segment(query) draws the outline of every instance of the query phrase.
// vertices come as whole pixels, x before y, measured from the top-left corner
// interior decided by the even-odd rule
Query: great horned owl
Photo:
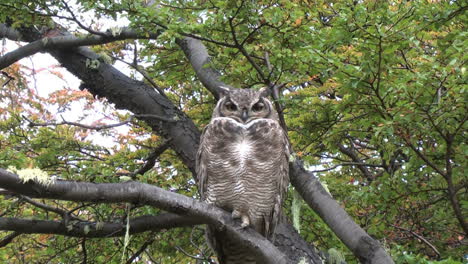
[[[266,96],[268,92],[266,88],[259,91],[248,89],[232,89],[224,88],[213,112],[211,121],[203,131],[197,157],[197,171],[199,183],[199,189],[202,200],[222,208],[232,213],[233,218],[240,218],[242,227],[250,226],[268,239],[272,240],[275,227],[280,219],[281,205],[285,195],[289,181],[288,170],[289,148],[286,134],[278,122],[278,115],[270,101]],[[237,264],[256,263],[254,257],[241,245],[235,243],[212,228],[208,227],[207,232],[208,241],[216,252],[221,263]]]

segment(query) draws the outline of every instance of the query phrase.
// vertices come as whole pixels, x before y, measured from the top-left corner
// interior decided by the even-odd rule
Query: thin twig
[[[81,247],[83,255],[83,257],[82,264],[87,264],[87,256],[86,241],[86,237],[84,237],[83,239],[82,237],[81,243]]]
[[[148,246],[152,244],[155,240],[156,239],[152,238],[148,240],[126,261],[126,264],[130,264],[135,262],[133,261],[144,252]]]
[[[436,253],[438,257],[440,257],[440,253],[434,245],[432,244],[426,239],[422,236],[411,230],[404,228],[391,224],[391,226],[392,226],[403,231],[405,231],[409,233],[420,240],[421,241],[427,245]]]
[[[161,116],[153,114],[136,114],[133,116],[140,118],[152,118],[167,122],[177,122],[177,120],[168,118]]]
[[[196,256],[191,254],[190,254],[180,247],[179,246],[175,246],[176,249],[180,251],[185,255],[191,258],[199,260],[206,260],[205,258]]]
[[[7,245],[13,241],[13,239],[17,237],[23,233],[18,232],[14,232],[6,236],[1,240],[0,241],[0,248],[7,246]]]
[[[10,76],[7,72],[3,71],[1,71],[2,75],[3,75],[7,78],[6,82],[2,85],[2,89],[3,88],[8,85],[10,81],[15,80],[14,78]]]
[[[48,211],[53,212],[63,217],[64,217],[67,215],[76,220],[81,220],[78,218],[73,216],[68,212],[59,208],[50,206],[49,205],[38,202],[26,196],[21,195],[20,198],[26,202],[34,206],[42,209]]]
[[[136,60],[135,58],[133,63],[126,62],[125,60],[112,55],[110,55],[111,57],[124,63],[131,67],[143,76],[161,95],[167,98],[166,94],[165,93],[152,79],[148,74],[147,72],[142,69],[141,68],[141,67],[136,64],[135,65]]]
[[[156,160],[163,152],[169,148],[170,144],[170,140],[168,140],[164,142],[150,153],[146,160],[145,164],[140,168],[136,171],[131,174],[131,178],[135,180],[137,175],[142,175],[146,172],[153,168],[156,162]]]
[[[76,23],[82,28],[92,34],[101,36],[106,37],[108,36],[108,34],[98,31],[92,29],[88,27],[83,24],[78,20],[73,12],[69,6],[66,2],[67,1],[62,1],[63,5],[64,3],[65,8],[72,17],[71,19],[69,17],[69,20],[71,20],[75,22]]]
[[[66,125],[70,125],[77,126],[82,128],[95,130],[98,131],[102,130],[116,127],[128,124],[129,123],[133,120],[134,116],[131,116],[124,121],[114,124],[98,126],[92,126],[74,122],[66,121],[61,115],[61,117],[63,121],[58,123],[56,122],[52,122],[38,123],[33,121],[29,119],[25,116],[23,115],[22,117],[29,122],[28,126],[32,127],[39,126],[53,126]]]

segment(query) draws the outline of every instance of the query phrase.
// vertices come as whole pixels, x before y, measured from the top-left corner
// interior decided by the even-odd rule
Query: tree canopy
[[[2,0],[0,4],[0,37],[4,39],[0,63],[0,261],[19,263],[215,263],[216,257],[205,242],[202,224],[210,224],[231,232],[266,263],[321,263],[321,259],[334,263],[417,263],[463,263],[466,259],[468,240],[467,118],[468,114],[466,61],[468,4],[463,1],[418,0],[414,1],[244,1],[196,0],[192,1],[20,0]],[[294,154],[290,161],[291,184],[284,210],[287,216],[272,243],[248,228],[244,230],[223,210],[198,201],[194,163],[201,129],[209,122],[221,86],[257,89],[268,86],[283,126],[287,131]],[[30,55],[35,62],[39,53],[48,53],[56,66],[38,69],[25,62]],[[79,79],[79,85],[63,72],[71,73]],[[60,88],[48,88],[52,82],[62,84]],[[46,74],[50,80],[39,79]]]

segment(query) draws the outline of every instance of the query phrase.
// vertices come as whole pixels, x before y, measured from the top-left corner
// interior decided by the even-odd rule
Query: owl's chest
[[[268,150],[269,142],[276,140],[272,136],[272,120],[262,120],[254,121],[251,123],[243,124],[227,119],[222,119],[212,125],[214,125],[210,148],[212,153],[221,158],[244,160],[253,158],[258,156],[256,154],[264,152]]]

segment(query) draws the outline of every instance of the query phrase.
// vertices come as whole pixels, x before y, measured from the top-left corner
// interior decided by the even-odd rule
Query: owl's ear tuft
[[[228,87],[223,86],[219,86],[218,93],[219,91],[219,96],[220,98],[225,97],[230,93],[230,88]]]
[[[259,92],[261,97],[267,97],[269,96],[271,91],[270,90],[268,87],[264,87],[260,89]]]

